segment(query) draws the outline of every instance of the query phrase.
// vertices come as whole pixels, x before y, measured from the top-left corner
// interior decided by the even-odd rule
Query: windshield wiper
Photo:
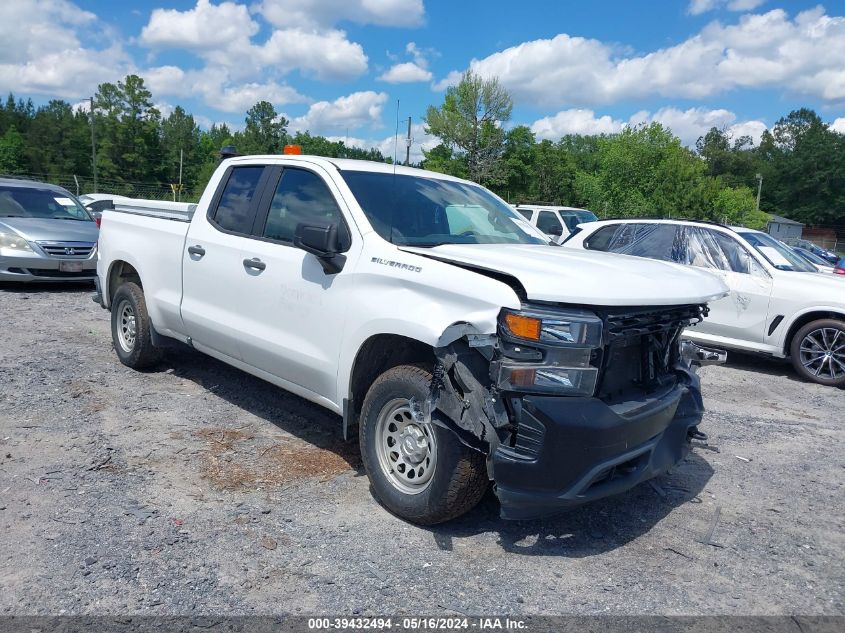
[[[87,222],[91,220],[86,220],[81,218],[67,217],[51,217],[53,218],[48,218],[51,219],[61,220],[72,221],[82,221]]]
[[[23,218],[27,216],[17,215],[2,215],[4,216],[0,216],[0,218]]]

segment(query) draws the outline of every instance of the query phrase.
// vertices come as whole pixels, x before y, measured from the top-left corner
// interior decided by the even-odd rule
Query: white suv
[[[768,234],[756,230],[692,221],[622,219],[581,224],[565,242],[564,247],[611,252],[655,259],[707,269],[725,281],[731,291],[729,296],[711,303],[709,317],[685,333],[690,339],[712,345],[765,354],[779,358],[790,357],[797,372],[804,378],[824,385],[845,386],[845,279],[818,273],[814,267]]]
[[[554,206],[523,204],[515,207],[518,212],[522,215],[533,225],[558,244],[565,240],[580,223],[599,220],[591,211],[585,209],[563,206]]]

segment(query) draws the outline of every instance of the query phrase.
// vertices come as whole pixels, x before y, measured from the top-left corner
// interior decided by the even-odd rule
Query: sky
[[[442,103],[446,89],[468,68],[485,77],[497,77],[515,100],[510,125],[529,125],[538,138],[556,140],[566,133],[613,133],[628,125],[659,120],[690,146],[712,126],[756,139],[790,110],[810,106],[837,130],[845,133],[845,0],[830,0],[825,4],[795,0],[576,0],[503,2],[496,0],[136,0],[2,0],[0,12],[0,89],[42,104],[55,97],[77,103],[93,94],[101,82],[116,82],[131,72],[142,76],[164,116],[181,104],[204,127],[223,122],[240,130],[248,107],[265,99],[290,120],[290,130],[305,130],[393,155],[397,117],[404,135],[409,115],[413,122],[413,158],[438,142],[425,134],[422,118],[428,106]]]

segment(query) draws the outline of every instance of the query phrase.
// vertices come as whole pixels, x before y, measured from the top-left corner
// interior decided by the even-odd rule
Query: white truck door
[[[243,326],[242,308],[239,297],[241,284],[248,278],[241,254],[246,239],[243,235],[251,233],[260,190],[263,185],[264,165],[233,166],[224,177],[206,216],[194,217],[189,228],[183,256],[183,292],[181,312],[187,333],[199,350],[217,352],[236,359],[241,358],[238,342]]]
[[[766,335],[766,327],[773,284],[770,275],[741,243],[727,234],[709,229],[697,227],[688,232],[689,263],[706,268],[724,280],[731,292],[728,296],[710,303],[710,314],[699,328],[702,333],[753,343],[763,343]]]
[[[337,403],[337,365],[343,333],[344,314],[352,288],[352,272],[361,246],[360,237],[351,233],[341,211],[342,198],[332,182],[317,169],[285,166],[275,185],[275,192],[265,209],[260,210],[256,226],[256,237],[245,246],[243,257],[260,261],[263,267],[247,277],[242,284],[240,311],[246,321],[241,338],[242,359],[250,365]],[[293,241],[297,225],[304,222],[336,223],[347,260],[341,272],[328,274],[315,256],[294,246]]]

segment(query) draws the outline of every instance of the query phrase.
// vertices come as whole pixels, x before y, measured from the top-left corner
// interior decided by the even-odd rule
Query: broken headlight
[[[542,308],[528,308],[520,311],[503,311],[500,321],[500,330],[504,357],[499,367],[498,386],[503,390],[537,392],[576,396],[593,396],[598,379],[598,369],[591,365],[594,350],[601,348],[603,327],[601,319],[589,311],[573,310],[558,310]]]

